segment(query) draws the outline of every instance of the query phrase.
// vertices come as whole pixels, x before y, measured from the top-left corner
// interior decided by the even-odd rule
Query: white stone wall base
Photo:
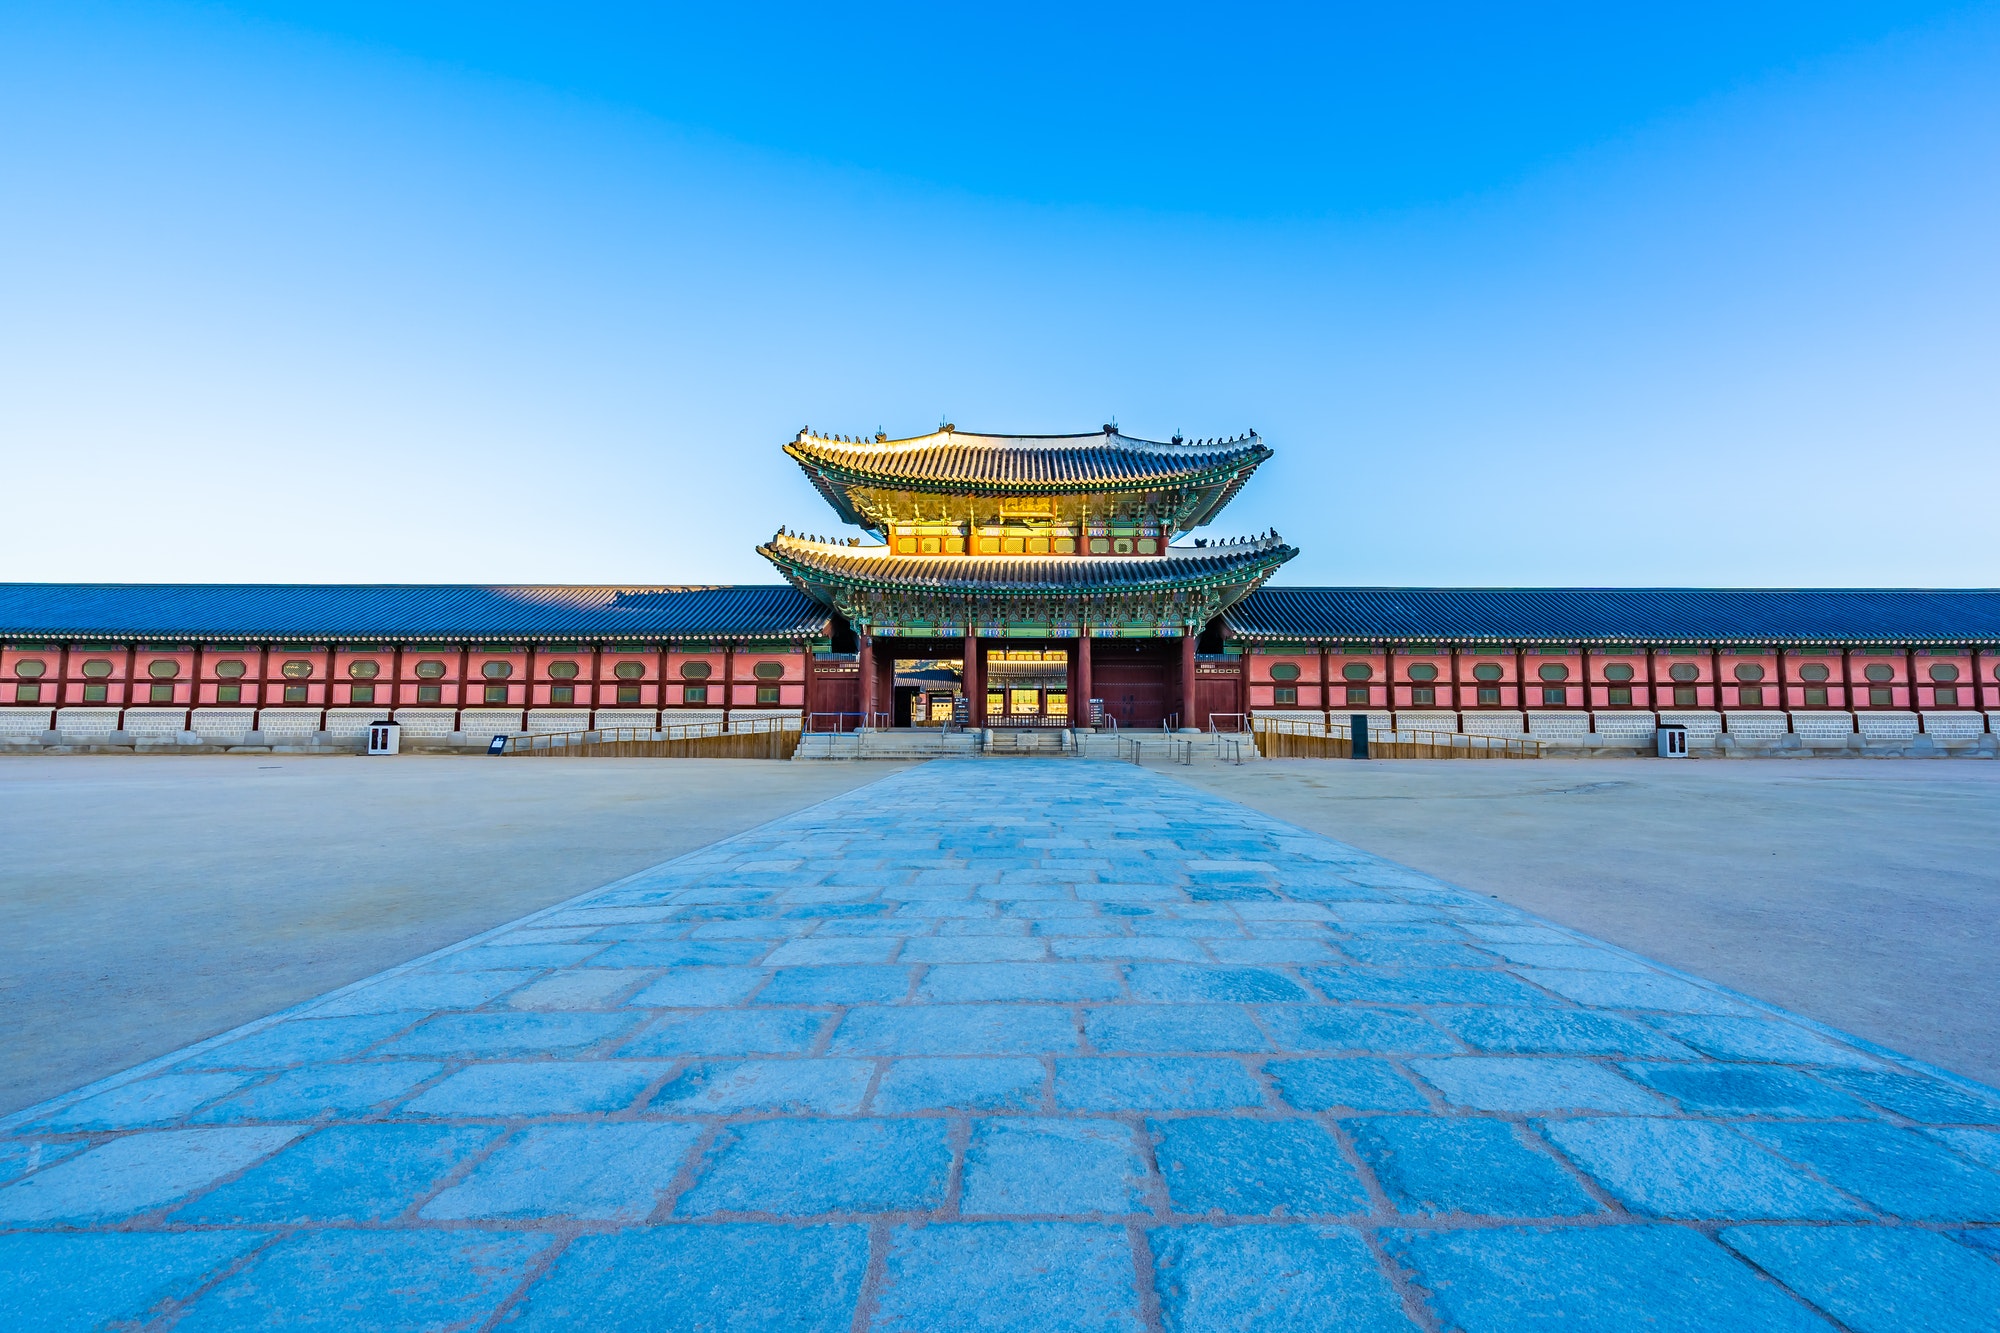
[[[1525,736],[1527,730],[1525,715],[1519,712],[1496,710],[1468,710],[1463,713],[1463,730],[1465,734],[1511,737]]]

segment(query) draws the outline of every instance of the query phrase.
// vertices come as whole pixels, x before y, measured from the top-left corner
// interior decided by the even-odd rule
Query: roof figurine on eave
[[[953,521],[987,525],[1025,511],[1016,501],[1039,501],[1035,512],[1053,521],[1152,519],[1176,533],[1209,523],[1272,452],[1253,431],[1231,439],[1155,441],[1126,436],[1109,423],[1096,433],[1068,435],[995,435],[960,431],[949,423],[933,433],[902,439],[823,436],[804,428],[785,447],[845,522],[880,533],[896,522]]]

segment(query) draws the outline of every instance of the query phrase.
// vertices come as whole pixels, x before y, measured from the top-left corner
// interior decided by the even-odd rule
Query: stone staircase
[[[1071,733],[1059,728],[997,728],[990,731],[985,753],[990,756],[1037,755],[1061,755],[1069,752],[1072,744]]]

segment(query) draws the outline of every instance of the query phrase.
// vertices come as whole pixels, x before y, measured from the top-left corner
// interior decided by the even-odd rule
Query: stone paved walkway
[[[938,763],[905,773],[9,1120],[1,1144],[0,1322],[10,1330],[135,1325],[211,1329],[1081,1330],[1510,1329],[2000,1329],[2000,1098],[1389,863],[1127,765],[1023,760]]]

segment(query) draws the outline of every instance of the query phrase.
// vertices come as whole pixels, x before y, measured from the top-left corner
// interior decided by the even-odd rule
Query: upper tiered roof
[[[1178,531],[1208,523],[1272,452],[1253,431],[1231,439],[1154,441],[1127,436],[1108,424],[1100,432],[1072,435],[998,435],[959,431],[951,425],[927,435],[902,439],[823,436],[804,429],[786,447],[845,521],[879,531],[896,522],[951,518],[978,523],[999,521],[1003,509],[983,502],[1047,496],[1051,519],[1151,517]]]

